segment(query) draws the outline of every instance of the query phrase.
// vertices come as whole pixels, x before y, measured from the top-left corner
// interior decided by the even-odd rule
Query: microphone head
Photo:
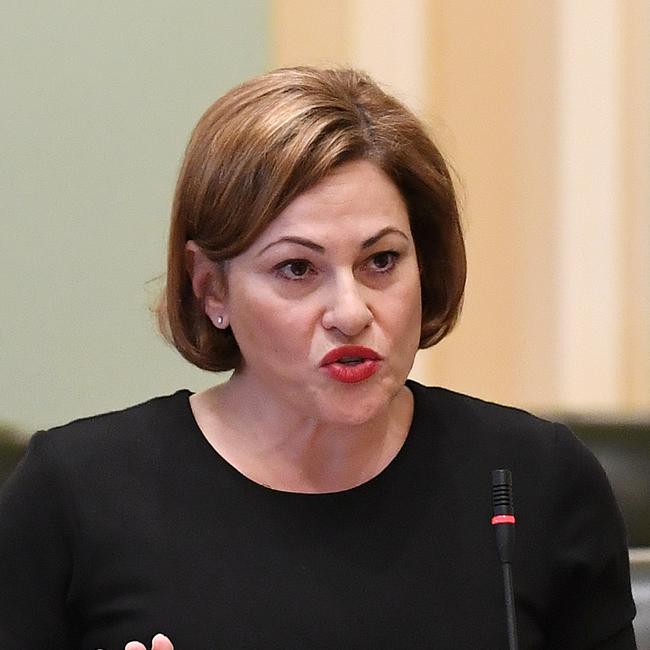
[[[492,471],[492,491],[493,513],[496,516],[504,515],[513,516],[514,512],[512,489],[512,479],[510,469],[498,469]]]

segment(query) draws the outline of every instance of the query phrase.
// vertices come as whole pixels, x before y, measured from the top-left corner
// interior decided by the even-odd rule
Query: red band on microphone
[[[496,515],[492,517],[491,522],[493,525],[498,524],[515,524],[515,517],[512,515]]]

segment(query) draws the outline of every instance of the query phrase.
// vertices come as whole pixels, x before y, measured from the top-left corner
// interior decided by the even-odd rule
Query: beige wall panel
[[[430,93],[428,72],[431,68],[428,58],[427,43],[430,8],[430,0],[410,0],[406,5],[400,0],[335,0],[329,3],[318,0],[272,0],[271,38],[272,44],[271,60],[273,66],[305,65],[336,66],[351,66],[364,70],[419,113],[423,110]]]
[[[558,3],[559,44],[559,128],[554,137],[557,141],[560,183],[557,208],[560,251],[558,262],[562,275],[558,317],[560,334],[557,352],[560,360],[560,384],[563,403],[573,410],[614,410],[623,403],[623,365],[625,354],[623,335],[624,310],[623,255],[624,220],[622,215],[623,181],[623,148],[621,118],[623,113],[622,82],[622,5],[615,0],[602,0],[595,4],[588,0]]]
[[[411,0],[406,4],[401,0],[357,0],[349,2],[355,37],[351,43],[350,60],[356,66],[366,71],[383,84],[417,113],[421,115],[428,101],[430,88],[426,43],[428,35],[429,15],[429,0]]]
[[[545,4],[530,2],[510,3],[475,3],[440,0],[431,31],[439,38],[436,47],[437,79],[433,110],[443,116],[447,132],[455,135],[444,145],[460,175],[469,263],[467,294],[463,316],[455,333],[426,355],[430,365],[426,379],[495,400],[545,407],[554,403],[556,370],[550,352],[555,344],[554,317],[555,280],[553,232],[554,173],[552,167],[553,148],[548,136],[553,127],[555,97],[552,70],[554,31],[552,14]]]
[[[339,63],[363,66],[422,114],[433,127],[434,135],[459,171],[470,262],[467,297],[461,324],[448,340],[419,356],[412,376],[433,383],[439,383],[495,400],[545,405],[553,402],[555,370],[548,355],[555,342],[553,326],[553,283],[547,280],[555,265],[551,262],[553,194],[548,188],[554,181],[548,132],[552,121],[553,79],[548,72],[554,30],[549,9],[539,3],[524,1],[513,11],[512,3],[436,2],[414,2],[398,7],[390,0],[374,3],[374,11],[365,0],[335,3],[275,1],[273,26],[274,64],[281,65],[301,63]],[[527,47],[532,40],[541,47]]]
[[[468,247],[469,271],[464,313],[456,330],[439,345],[418,355],[412,376],[428,383],[440,384],[492,400],[522,405],[540,411],[650,409],[650,230],[649,149],[650,9],[645,0],[591,2],[587,0],[558,0],[544,4],[535,0],[417,0],[400,4],[393,0],[299,3],[274,0],[275,64],[346,64],[365,68],[423,116],[456,171]]]
[[[625,270],[624,283],[626,289],[624,307],[626,318],[624,324],[626,345],[625,368],[625,393],[626,405],[629,410],[650,412],[650,4],[645,0],[628,0],[624,5],[624,95],[625,109],[622,118],[624,149],[624,173],[623,211],[626,231],[624,246],[624,256],[628,263]]]
[[[271,0],[271,47],[270,56],[272,67],[300,65],[320,65],[325,66],[345,62],[352,47],[350,41],[351,22],[350,15],[351,3],[347,0],[329,0],[325,3],[321,0]]]

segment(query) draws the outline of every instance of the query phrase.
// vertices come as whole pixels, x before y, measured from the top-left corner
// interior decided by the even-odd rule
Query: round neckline
[[[190,398],[194,393],[187,389],[178,392],[184,397],[183,403],[186,416],[191,429],[204,457],[210,458],[210,462],[214,462],[250,489],[273,496],[288,498],[322,499],[327,498],[333,499],[362,493],[390,479],[391,476],[402,463],[413,445],[413,432],[417,427],[419,416],[417,383],[409,379],[405,384],[413,396],[413,413],[408,432],[400,448],[390,462],[379,472],[369,479],[355,486],[341,490],[326,492],[301,492],[277,489],[260,483],[245,475],[229,462],[211,445],[198,424],[191,407]]]

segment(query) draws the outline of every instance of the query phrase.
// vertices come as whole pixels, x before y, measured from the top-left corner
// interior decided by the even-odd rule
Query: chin
[[[361,425],[373,419],[386,410],[392,400],[399,392],[402,386],[395,386],[394,390],[388,390],[387,386],[377,385],[369,391],[348,390],[346,395],[339,395],[327,404],[322,406],[321,411],[323,419],[337,424],[350,426]],[[359,388],[368,388],[366,386],[359,385]]]

